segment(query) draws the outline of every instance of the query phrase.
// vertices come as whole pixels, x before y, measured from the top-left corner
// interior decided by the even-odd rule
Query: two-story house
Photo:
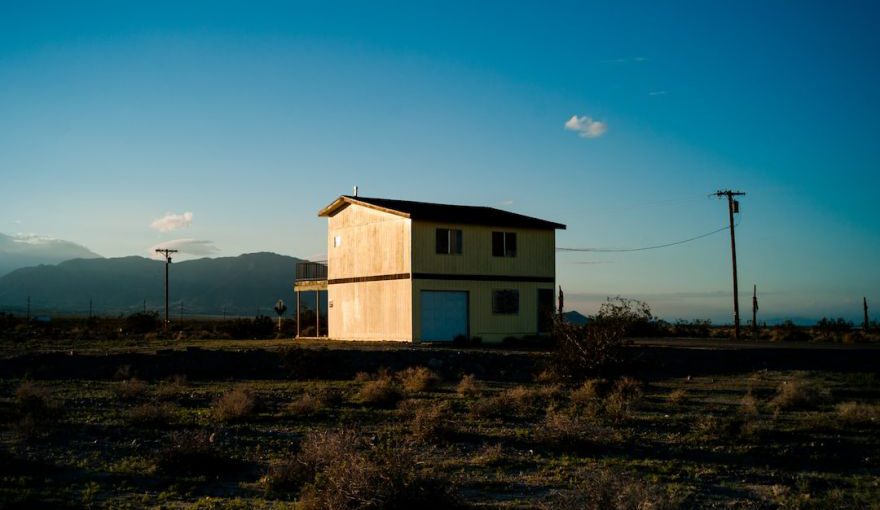
[[[319,216],[328,218],[328,253],[326,271],[315,265],[300,267],[296,285],[299,316],[303,302],[316,311],[301,323],[299,336],[323,336],[344,340],[449,341],[459,338],[479,338],[485,342],[497,342],[506,338],[529,336],[548,332],[551,326],[555,291],[555,229],[565,229],[564,225],[493,208],[438,204],[343,195],[319,212]]]

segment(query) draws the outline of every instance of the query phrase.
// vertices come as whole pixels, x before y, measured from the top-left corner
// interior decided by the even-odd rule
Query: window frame
[[[497,231],[492,231],[492,256],[502,258],[517,258],[517,247],[518,243],[517,236],[517,232]]]
[[[494,315],[519,316],[521,310],[520,289],[492,289],[491,299],[492,313]],[[507,311],[507,308],[503,308],[499,305],[507,304],[500,301],[499,300],[503,292],[515,297],[512,301],[513,306],[511,307],[512,311]]]
[[[462,255],[463,251],[463,233],[461,229],[441,227],[435,228],[435,253],[442,255]],[[443,240],[441,245],[441,239]]]

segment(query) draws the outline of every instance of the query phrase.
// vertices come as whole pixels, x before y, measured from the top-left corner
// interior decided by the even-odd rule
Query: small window
[[[510,290],[495,290],[492,294],[492,305],[494,314],[519,314],[519,291],[514,289]]]
[[[438,228],[436,231],[436,254],[462,254],[462,231],[458,229],[450,229]]]
[[[342,245],[341,244],[342,241],[340,236],[336,235],[338,236],[334,236],[334,240],[333,244],[334,248],[337,248]]]
[[[496,257],[516,257],[517,249],[517,235],[513,232],[492,232],[492,254]]]

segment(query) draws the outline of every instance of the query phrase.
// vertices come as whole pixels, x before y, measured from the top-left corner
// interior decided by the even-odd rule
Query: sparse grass
[[[164,448],[159,451],[155,462],[158,470],[167,475],[220,475],[228,472],[234,468],[237,463],[223,451],[215,441],[214,435],[202,430],[196,431],[174,432],[168,438],[168,442]]]
[[[555,386],[532,388],[520,385],[503,391],[493,396],[485,397],[472,403],[470,409],[473,416],[484,418],[504,418],[527,419],[535,417],[542,411],[547,408],[551,401],[559,391],[559,387]]]
[[[603,501],[603,491],[619,495],[607,508],[625,508],[635,500],[643,509],[662,508],[686,494],[683,508],[870,508],[880,497],[873,471],[880,454],[876,420],[880,382],[870,373],[786,372],[767,370],[745,378],[742,374],[700,374],[691,378],[654,376],[649,381],[599,385],[584,398],[572,396],[581,388],[494,380],[468,381],[480,387],[479,392],[432,391],[413,394],[392,411],[359,404],[363,383],[339,379],[224,381],[203,380],[187,383],[177,397],[158,398],[163,382],[151,385],[143,396],[121,403],[115,395],[119,381],[31,381],[19,392],[20,380],[0,378],[0,506],[57,507],[67,503],[115,508],[287,508],[370,507],[427,509],[445,504],[450,491],[478,508],[594,508]],[[842,404],[772,417],[774,393],[781,381],[794,379],[840,396]],[[217,397],[244,388],[260,398],[258,409],[234,426],[218,420],[214,413]],[[31,421],[20,424],[24,409],[64,408],[64,415],[47,425]],[[368,376],[369,383],[389,379],[388,372]],[[686,406],[669,395],[687,391]],[[33,427],[33,440],[22,443],[26,426]],[[390,377],[402,396],[401,381]],[[613,480],[601,480],[605,470]]]
[[[405,391],[412,393],[425,392],[433,390],[440,383],[440,378],[432,371],[425,367],[420,366],[416,367],[410,367],[398,373],[398,376]]]
[[[667,395],[667,399],[670,404],[678,406],[686,402],[688,394],[684,388],[679,388],[672,391]]]
[[[393,379],[388,374],[384,374],[371,381],[364,382],[358,394],[358,401],[368,406],[378,408],[393,408],[403,397],[403,393]]]
[[[127,421],[133,425],[139,426],[160,427],[167,426],[172,423],[175,419],[176,414],[175,409],[172,405],[165,403],[161,404],[155,403],[144,403],[130,409],[127,413]]]
[[[480,395],[484,390],[485,385],[472,374],[468,374],[463,376],[456,388],[458,394],[463,397],[475,397]]]
[[[838,419],[844,423],[856,425],[875,424],[880,423],[880,405],[876,404],[869,404],[851,401],[841,403],[836,406],[836,411]]]
[[[116,383],[113,387],[113,392],[118,399],[124,401],[132,401],[145,397],[148,391],[149,387],[145,381],[135,378],[130,378]]]
[[[155,391],[156,398],[163,400],[173,400],[178,398],[187,391],[188,384],[186,375],[176,375],[159,382]]]
[[[604,469],[589,474],[569,490],[557,491],[544,501],[540,508],[548,510],[662,510],[678,507],[676,502],[672,500],[659,488],[610,469]]]
[[[222,394],[215,402],[213,408],[213,415],[216,420],[220,422],[240,422],[252,416],[255,412],[257,408],[257,399],[255,394],[248,386],[237,386]]]

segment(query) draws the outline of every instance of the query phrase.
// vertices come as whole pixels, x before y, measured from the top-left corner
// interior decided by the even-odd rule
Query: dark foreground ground
[[[256,349],[216,349],[209,343],[187,349],[49,349],[28,355],[9,347],[0,363],[0,507],[319,508],[380,507],[397,497],[400,507],[464,506],[492,508],[880,508],[880,350],[872,347],[796,348],[767,345],[747,347],[671,342],[647,342],[634,348],[635,360],[628,379],[569,386],[545,380],[541,375],[550,353],[477,350],[312,345],[303,349],[285,349],[275,344]],[[346,468],[342,471],[315,461],[315,455]]]

